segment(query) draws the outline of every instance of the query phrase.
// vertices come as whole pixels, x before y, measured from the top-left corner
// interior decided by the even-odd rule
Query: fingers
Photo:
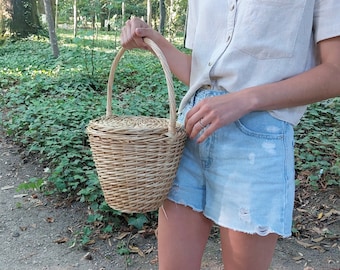
[[[213,124],[206,124],[208,125],[203,124],[205,120],[206,119],[201,119],[195,124],[194,124],[192,129],[190,133],[188,133],[189,137],[192,139],[199,135],[199,136],[196,141],[198,142],[196,143],[200,143],[202,142],[210,136],[217,128],[215,128]]]
[[[186,123],[185,125],[188,136],[192,139],[199,135],[196,142],[201,143],[217,129],[216,123],[213,111],[208,111],[205,107],[203,101],[192,108],[188,113],[186,117]]]
[[[204,119],[201,118],[198,123],[199,123],[202,129],[204,129],[206,127],[205,124],[204,125],[202,120]]]
[[[203,131],[197,139],[197,143],[201,143],[207,139],[213,132],[217,130],[217,127],[215,127],[211,124],[207,125],[203,130]]]
[[[205,124],[206,121],[209,121],[205,119],[207,118],[201,118],[194,126],[193,130],[190,136],[191,138],[195,138],[198,134],[199,136],[197,139],[197,143],[200,143],[206,140],[217,128],[214,127],[214,124],[210,123],[209,124]]]
[[[207,118],[202,118],[196,122],[192,127],[191,131],[186,130],[190,138],[192,139],[198,136],[199,134],[199,136],[196,141],[199,143],[203,142],[206,139],[217,129],[213,123],[205,124],[208,121]]]
[[[228,125],[250,112],[248,99],[244,96],[245,91],[235,92],[206,98],[202,100],[189,111],[186,116],[185,128],[188,135],[191,139],[198,137],[196,142],[201,143],[215,131],[223,126]]]
[[[120,37],[122,46],[126,49],[131,49],[135,48],[148,49],[148,45],[143,41],[143,37],[147,36],[148,31],[147,30],[151,29],[145,22],[138,18],[134,18],[129,20],[128,20],[123,28],[122,28]]]
[[[206,98],[193,107],[187,114],[186,117],[185,127],[188,135],[191,139],[197,138],[196,142],[201,143],[206,139],[214,132],[218,129],[225,125],[229,124],[240,118],[243,114],[242,110],[242,106],[239,106],[239,103],[232,98],[231,97],[236,95],[229,94],[227,95],[223,95],[212,97]]]

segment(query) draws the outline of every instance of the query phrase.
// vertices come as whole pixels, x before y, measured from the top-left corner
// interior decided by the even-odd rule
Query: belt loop
[[[209,84],[203,85],[201,86],[200,89],[205,90],[215,90],[226,91],[226,89],[224,87],[220,86],[218,86],[216,82],[211,83],[213,84]]]
[[[211,89],[218,89],[217,85],[217,81],[216,80],[212,80],[214,81],[211,81]]]

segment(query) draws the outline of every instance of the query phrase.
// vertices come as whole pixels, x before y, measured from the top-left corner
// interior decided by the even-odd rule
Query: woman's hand
[[[197,139],[198,144],[202,142],[215,131],[223,126],[227,125],[239,119],[243,116],[251,111],[250,100],[246,96],[246,92],[238,92],[207,98],[203,100],[193,107],[186,115],[185,127],[188,135],[191,139],[195,138],[202,129],[203,131]]]
[[[144,49],[148,50],[150,48],[148,46],[143,40],[144,37],[149,37],[147,38],[153,39],[154,30],[146,23],[142,20],[139,18],[135,17],[127,21],[124,27],[122,28],[120,37],[122,46],[126,49],[130,49],[137,48]]]

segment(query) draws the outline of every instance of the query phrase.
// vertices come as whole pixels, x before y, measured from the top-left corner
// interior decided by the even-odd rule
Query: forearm
[[[189,85],[190,80],[191,62],[191,55],[186,54],[177,49],[177,48],[168,41],[161,35],[158,32],[154,35],[153,40],[160,48],[165,56],[167,60],[167,62],[172,72],[178,79],[184,83],[184,84]]]
[[[269,110],[286,108],[309,104],[330,98],[340,96],[340,52],[339,48],[340,44],[340,37],[322,41],[318,46],[318,52],[321,60],[321,64],[308,71],[285,80],[267,85],[253,87],[245,90],[243,94],[249,99],[249,111],[265,110]]]
[[[286,80],[266,85],[254,87],[245,90],[244,94],[249,98],[249,111],[270,110],[287,108],[314,103],[319,101],[338,96],[340,96],[340,69],[326,64],[322,64],[309,71]]]

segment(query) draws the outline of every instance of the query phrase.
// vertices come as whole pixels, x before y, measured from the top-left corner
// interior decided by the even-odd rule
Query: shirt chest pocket
[[[295,45],[300,29],[306,2],[312,0],[249,0],[247,1],[240,1],[239,7],[236,19],[234,35],[234,43],[238,50],[257,58],[262,59],[288,58],[293,56]]]

